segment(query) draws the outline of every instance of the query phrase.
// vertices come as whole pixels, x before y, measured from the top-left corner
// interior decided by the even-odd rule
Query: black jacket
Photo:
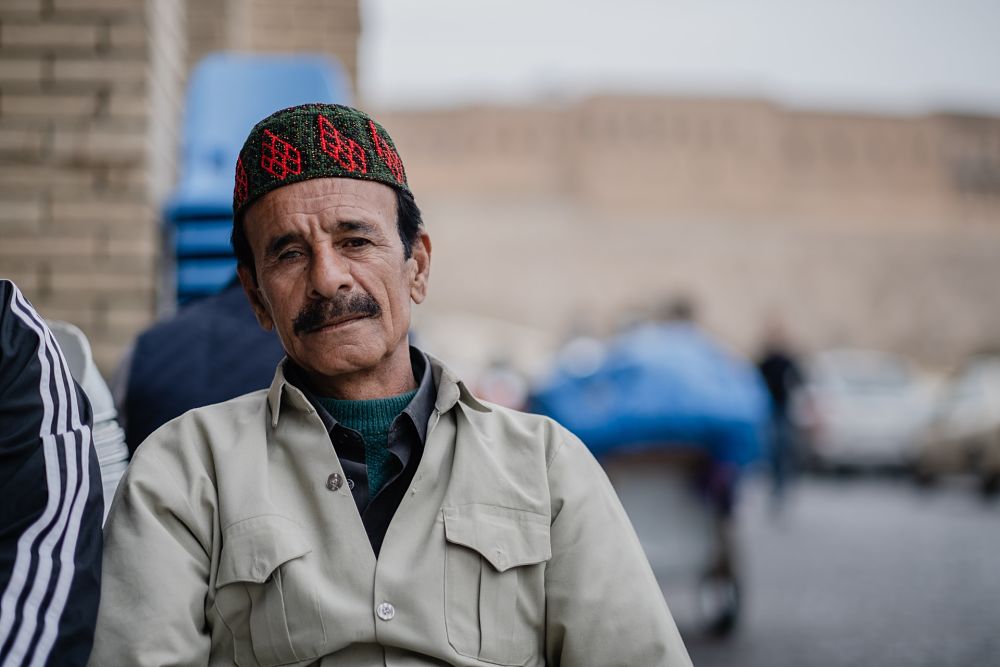
[[[284,352],[276,335],[260,328],[241,286],[236,282],[219,294],[195,302],[183,308],[172,318],[156,324],[138,337],[127,369],[120,370],[128,379],[119,415],[124,423],[130,453],[151,433],[165,423],[191,409],[220,402],[269,386],[277,364]]]
[[[41,317],[12,282],[0,279],[0,597],[0,664],[71,666],[86,664],[91,650],[100,592],[103,505],[101,475],[91,436],[92,418],[90,403],[72,377],[63,355]]]

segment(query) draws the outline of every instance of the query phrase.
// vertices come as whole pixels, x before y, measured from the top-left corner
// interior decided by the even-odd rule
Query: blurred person
[[[535,388],[531,408],[554,418],[572,430],[605,465],[657,562],[675,584],[679,578],[695,583],[705,628],[720,636],[734,630],[739,614],[739,560],[733,533],[733,512],[741,471],[759,456],[761,428],[766,424],[768,400],[755,366],[733,355],[694,322],[695,308],[690,299],[675,299],[653,310],[654,317],[618,333],[602,346],[600,361],[585,374],[574,373],[561,363]]]
[[[479,376],[476,382],[476,395],[480,398],[498,405],[518,410],[524,410],[528,401],[529,385],[525,378],[506,357],[501,356],[493,359],[488,366]]]
[[[221,402],[268,386],[274,374],[274,367],[283,356],[283,350],[276,335],[257,326],[255,316],[237,279],[221,292],[199,300],[182,308],[176,315],[151,327],[139,335],[117,371],[114,383],[115,399],[130,453],[158,427],[193,408]]]
[[[277,332],[287,356],[278,366],[270,389],[190,412],[154,432],[137,451],[108,520],[103,597],[92,664],[417,665],[690,665],[690,660],[633,530],[603,472],[579,440],[551,420],[480,402],[445,365],[408,344],[409,309],[425,300],[432,248],[391,138],[372,118],[350,107],[316,104],[281,110],[253,128],[237,161],[233,237],[240,279],[262,327]]]
[[[69,367],[49,328],[12,281],[0,280],[0,497],[4,498],[0,506],[0,665],[13,667],[24,665],[78,666],[86,664],[92,647],[100,589],[103,505],[101,475],[93,445],[91,407],[84,393],[71,377]]]
[[[715,455],[709,458],[702,471],[700,486],[717,511],[723,525],[728,524],[733,512],[741,468],[732,457]],[[665,327],[688,327],[704,339],[705,343],[717,348],[721,354],[722,347],[697,322],[698,309],[695,300],[687,294],[678,294],[663,302],[658,312],[657,325]],[[730,531],[727,526],[724,530],[728,543]]]
[[[795,391],[801,387],[803,380],[801,365],[788,338],[785,328],[779,320],[772,320],[766,328],[762,350],[758,362],[758,368],[767,388],[771,401],[768,457],[772,484],[772,498],[777,508],[783,502],[791,476],[795,473],[797,442],[797,435],[791,412],[791,402]]]

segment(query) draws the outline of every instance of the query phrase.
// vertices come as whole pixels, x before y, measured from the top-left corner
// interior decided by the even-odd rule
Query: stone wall
[[[906,117],[796,111],[753,100],[698,99],[623,96],[595,98],[564,107],[489,107],[421,112],[383,114],[407,159],[408,170],[426,192],[456,190],[466,193],[516,192],[561,194],[591,205],[705,214],[775,217],[844,217],[873,220],[877,226],[904,220],[936,221],[951,216],[989,220],[1000,218],[1000,119],[942,114]]]

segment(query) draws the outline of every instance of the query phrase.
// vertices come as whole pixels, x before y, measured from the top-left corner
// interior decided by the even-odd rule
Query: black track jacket
[[[67,363],[44,321],[12,282],[0,279],[0,667],[85,665],[90,654],[99,599],[103,508],[101,476],[91,436],[92,417],[90,404],[71,376]]]

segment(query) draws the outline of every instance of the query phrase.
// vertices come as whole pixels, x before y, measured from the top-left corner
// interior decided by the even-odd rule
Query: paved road
[[[745,615],[735,636],[718,644],[686,632],[695,667],[805,667],[878,666],[979,667],[1000,666],[1000,501],[984,502],[971,488],[955,485],[922,492],[903,480],[854,479],[846,480],[812,480],[802,483],[781,516],[772,516],[761,484],[748,485],[739,517],[746,593]]]

